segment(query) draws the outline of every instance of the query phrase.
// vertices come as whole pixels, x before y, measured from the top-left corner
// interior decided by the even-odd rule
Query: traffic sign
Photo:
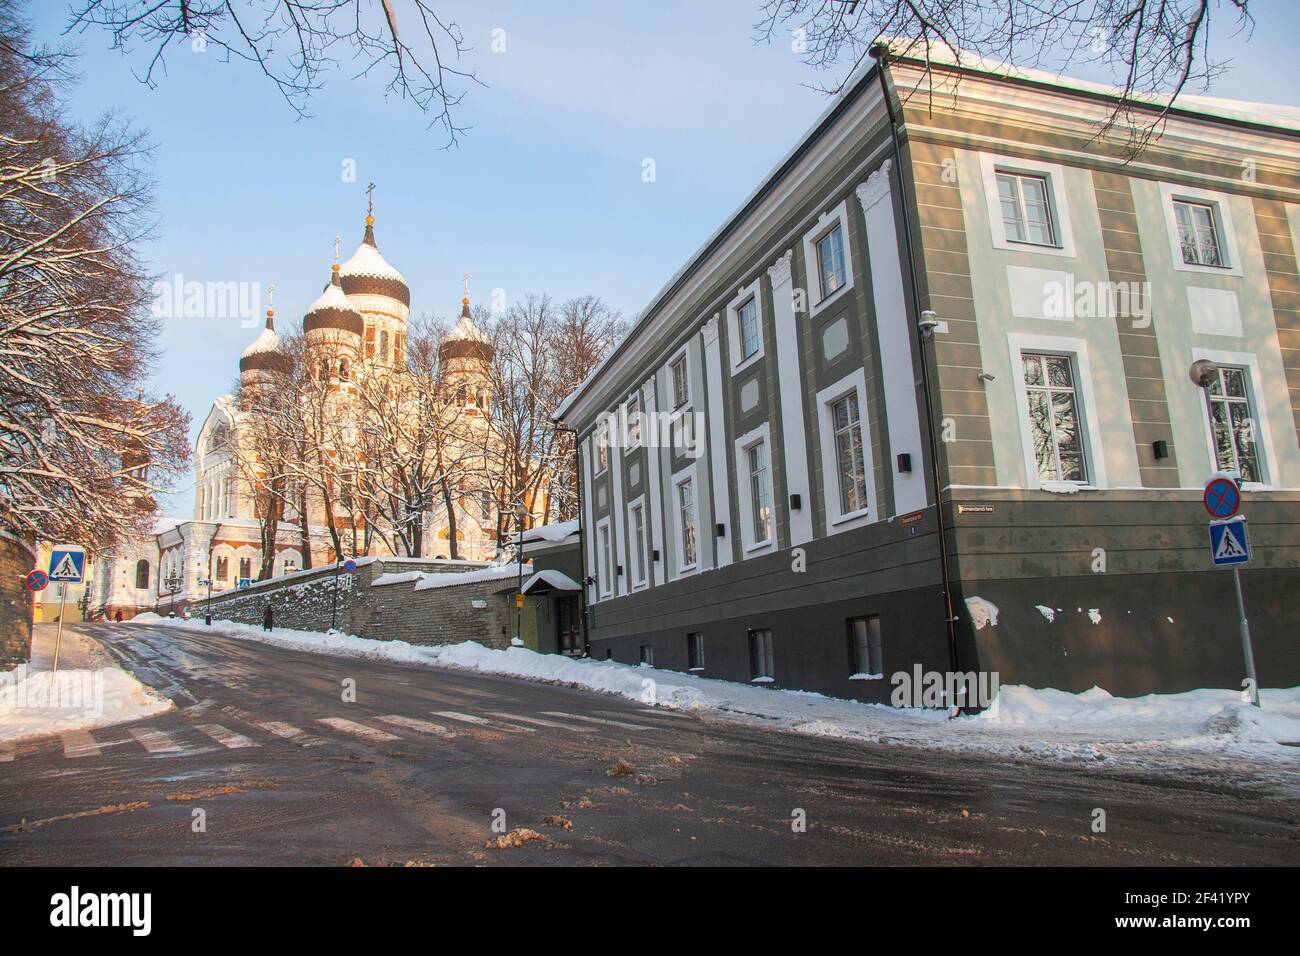
[[[1224,475],[1211,479],[1204,488],[1203,503],[1206,510],[1214,519],[1227,519],[1237,514],[1241,504],[1240,488],[1234,480]]]
[[[204,587],[211,586],[213,582],[211,579],[204,578],[202,579],[198,579],[196,583],[200,587]]]
[[[357,564],[355,560],[348,559],[343,565],[343,569],[346,573],[353,574],[357,569]]]
[[[253,579],[246,577],[237,578],[236,590],[241,591],[250,589],[253,582]]]
[[[56,545],[51,552],[48,580],[53,582],[77,584],[83,582],[85,569],[85,550],[81,546],[73,545]]]
[[[43,590],[49,584],[49,577],[47,573],[39,569],[34,569],[26,575],[24,582],[24,586],[30,591],[34,592]]]
[[[1215,566],[1243,564],[1251,560],[1245,517],[1239,517],[1234,519],[1211,523],[1209,527],[1212,559]]]

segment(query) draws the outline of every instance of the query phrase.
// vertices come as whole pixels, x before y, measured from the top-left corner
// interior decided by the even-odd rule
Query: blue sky
[[[513,300],[532,290],[555,297],[595,293],[631,317],[772,168],[827,104],[824,95],[803,86],[833,79],[808,69],[786,44],[754,45],[758,0],[663,1],[659,3],[535,2],[445,3],[437,5],[460,23],[473,50],[465,62],[488,86],[469,88],[457,120],[473,127],[451,151],[413,105],[383,96],[380,83],[333,72],[309,105],[314,118],[298,121],[267,80],[242,63],[223,64],[218,53],[172,52],[160,87],[151,91],[132,76],[146,67],[145,50],[122,56],[99,31],[68,38],[83,54],[71,108],[82,119],[117,108],[150,130],[158,148],[155,166],[160,230],[143,252],[155,272],[200,281],[275,283],[277,323],[297,323],[327,277],[336,233],[346,258],[362,237],[366,183],[374,180],[379,248],[409,280],[413,313],[456,314],[466,270],[477,300],[499,287]],[[257,332],[230,318],[168,320],[155,386],[179,397],[199,425],[212,399],[231,389],[240,352]],[[1250,42],[1225,35],[1215,44],[1214,55],[1235,61],[1210,92],[1220,96],[1300,105],[1293,64],[1300,5],[1274,0],[1254,5],[1258,26]],[[31,6],[38,39],[58,40],[68,4],[44,0]],[[169,503],[173,513],[189,513],[193,489],[182,485]],[[489,49],[494,28],[505,29],[506,52]],[[641,181],[643,159],[655,159],[656,182]],[[356,183],[343,182],[342,163],[356,160]]]

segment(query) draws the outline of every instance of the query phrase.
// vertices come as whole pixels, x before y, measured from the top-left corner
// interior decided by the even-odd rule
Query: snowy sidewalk
[[[39,623],[34,629],[32,662],[0,675],[0,741],[99,727],[143,718],[170,709],[173,704],[123,670],[98,642],[69,625],[63,630],[58,673],[52,673],[56,625]]]
[[[516,648],[495,651],[472,642],[451,645],[421,646],[335,634],[278,629],[269,635],[256,626],[218,621],[209,629],[200,621],[151,619],[155,622],[323,654],[465,670],[579,687],[704,716],[819,736],[984,754],[1005,758],[1133,768],[1226,770],[1259,773],[1300,784],[1300,748],[1282,743],[1300,740],[1300,688],[1262,691],[1263,709],[1252,708],[1234,691],[1213,689],[1129,699],[1113,697],[1098,688],[1079,694],[1003,685],[995,709],[982,715],[949,720],[945,712],[859,703],[801,691],[777,690],[609,661],[579,660]]]

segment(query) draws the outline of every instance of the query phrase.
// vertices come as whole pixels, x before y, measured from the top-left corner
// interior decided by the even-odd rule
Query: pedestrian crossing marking
[[[97,757],[102,754],[96,741],[86,730],[72,730],[61,735],[65,758]]]
[[[403,728],[426,734],[447,738],[453,738],[457,735],[443,725],[415,718],[398,715],[384,715],[376,718],[377,720]]]
[[[542,713],[548,716],[562,717],[595,724],[606,725],[629,729],[642,730],[654,730],[655,728],[645,725],[610,719],[591,717],[561,712],[543,711]]]
[[[663,717],[668,717],[678,719],[688,720],[692,719],[690,715],[679,713],[661,708],[639,708],[640,712]],[[604,713],[611,713],[607,711],[601,711]]]
[[[329,718],[320,718],[318,722],[344,733],[371,740],[385,742],[400,740],[398,736],[343,718],[331,717]]]
[[[156,755],[178,753],[182,752],[182,748],[165,733],[156,729],[146,728],[134,728],[128,732],[150,753]]]
[[[287,723],[276,721],[251,721],[257,726],[276,736],[290,741],[304,747],[320,746],[326,742],[322,738],[315,737],[296,727]]]
[[[562,729],[577,732],[583,732],[584,728],[575,727],[571,725],[532,717],[517,715],[501,712],[493,712],[494,716],[508,720],[518,721],[533,725],[554,729]]]
[[[196,728],[228,749],[236,749],[261,746],[256,742],[243,735],[216,724],[197,724]]]

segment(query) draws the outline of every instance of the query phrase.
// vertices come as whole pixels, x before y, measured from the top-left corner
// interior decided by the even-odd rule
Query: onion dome
[[[241,373],[253,370],[272,370],[287,371],[290,366],[290,359],[281,347],[280,340],[274,329],[273,318],[273,310],[268,308],[265,327],[240,356],[239,367]]]
[[[364,334],[364,320],[360,313],[354,308],[345,295],[340,278],[340,267],[336,262],[332,267],[331,279],[322,293],[308,309],[303,321],[304,332],[309,333],[316,330],[334,329],[354,334],[359,338]]]
[[[395,300],[410,308],[410,292],[404,277],[384,259],[377,247],[374,234],[374,215],[367,215],[363,241],[354,254],[342,266],[340,272],[342,291],[348,295],[381,295]]]
[[[490,362],[494,351],[490,337],[475,324],[470,313],[470,301],[467,295],[463,300],[463,309],[456,325],[448,334],[441,345],[441,353],[444,358],[473,358],[486,362]]]

